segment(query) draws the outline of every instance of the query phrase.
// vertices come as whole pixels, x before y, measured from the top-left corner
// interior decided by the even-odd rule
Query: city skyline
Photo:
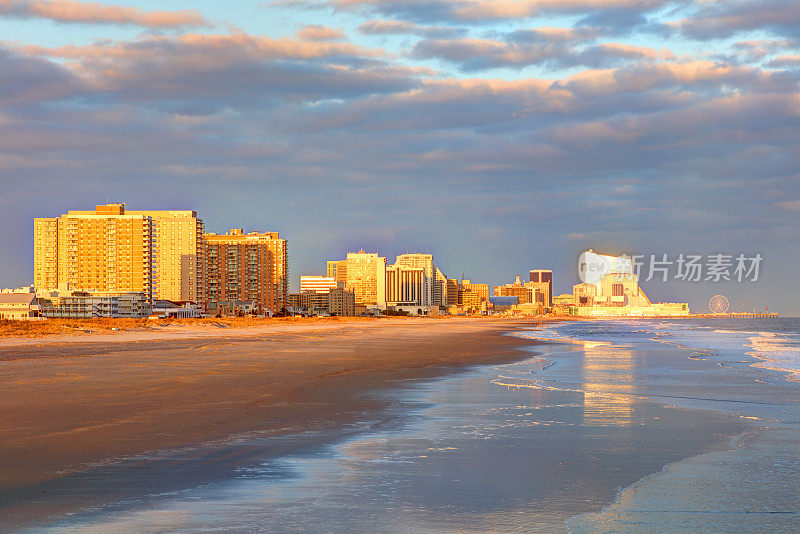
[[[0,226],[0,286],[23,285],[31,278],[31,220],[60,214],[65,208],[102,204],[108,197],[153,210],[196,209],[209,229],[220,233],[231,227],[278,230],[291,242],[292,271],[320,273],[319,260],[362,248],[392,257],[409,249],[435,252],[448,276],[461,273],[496,286],[537,265],[554,269],[554,294],[567,292],[576,279],[577,256],[591,247],[612,254],[722,254],[763,256],[762,277],[755,283],[642,282],[654,299],[685,301],[700,310],[714,294],[791,315],[800,315],[800,303],[793,292],[800,239],[800,205],[799,4],[789,0],[556,2],[476,0],[268,2],[257,4],[174,1],[167,11],[159,2],[69,2],[66,10],[47,0],[0,1]]]

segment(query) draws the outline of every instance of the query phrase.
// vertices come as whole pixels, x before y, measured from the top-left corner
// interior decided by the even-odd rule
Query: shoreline
[[[68,512],[136,497],[136,492],[119,487],[98,488],[85,496],[82,503],[72,502],[60,487],[108,470],[153,469],[153,486],[175,490],[226,477],[247,457],[207,463],[227,443],[246,435],[292,436],[317,433],[308,443],[298,439],[278,446],[275,455],[310,446],[384,411],[387,407],[368,394],[408,380],[438,377],[479,365],[511,362],[528,358],[531,341],[503,335],[531,322],[469,320],[461,319],[449,321],[376,321],[365,324],[331,324],[312,329],[308,324],[296,328],[202,337],[173,336],[163,339],[116,338],[115,342],[75,340],[0,346],[0,372],[10,402],[0,405],[0,418],[8,423],[0,431],[0,474],[0,528],[42,525]],[[165,481],[166,473],[158,473],[158,455],[184,454],[185,470],[180,480]]]

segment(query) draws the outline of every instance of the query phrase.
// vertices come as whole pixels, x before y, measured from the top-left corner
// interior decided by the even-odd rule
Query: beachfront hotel
[[[346,260],[346,289],[354,293],[356,306],[363,306],[369,308],[386,309],[386,258],[380,256],[376,253],[367,253],[362,249],[356,253],[348,253]]]
[[[142,292],[149,299],[202,302],[204,298],[203,283],[203,247],[202,234],[203,224],[194,211],[149,211],[127,210],[124,202],[97,206],[93,211],[70,211],[56,218],[35,218],[34,223],[34,286],[41,289],[68,287],[72,290],[113,293]]]
[[[226,234],[205,233],[207,263],[206,268],[206,280],[209,310],[218,310],[244,302],[254,302],[256,308],[277,312],[287,306],[288,280],[288,249],[286,240],[281,238],[278,232],[253,232],[245,234],[243,229],[232,229]]]

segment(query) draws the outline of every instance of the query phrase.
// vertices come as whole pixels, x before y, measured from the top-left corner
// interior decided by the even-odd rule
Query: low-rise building
[[[141,318],[149,316],[151,309],[148,292],[131,292],[115,293],[91,291],[56,290],[39,292],[42,302],[40,315],[50,318]]]
[[[175,302],[167,300],[155,300],[153,303],[150,316],[156,316],[160,318],[195,318],[203,316],[197,304],[190,302]]]
[[[22,288],[15,290],[3,290],[0,294],[0,320],[28,320],[40,318],[41,300],[32,288]]]

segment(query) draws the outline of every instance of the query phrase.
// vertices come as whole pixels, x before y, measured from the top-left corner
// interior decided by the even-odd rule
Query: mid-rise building
[[[221,305],[228,301],[254,301],[257,308],[277,312],[287,306],[288,252],[286,240],[279,237],[278,232],[252,233],[245,234],[242,229],[234,229],[225,234],[205,233],[206,248],[206,278],[207,298],[210,307]]]
[[[310,275],[302,275],[300,278],[300,283],[299,285],[301,293],[308,292],[324,293],[326,294],[332,289],[336,289],[338,286],[335,278]]]
[[[328,310],[331,315],[344,316],[355,316],[355,296],[352,292],[341,289],[332,289],[328,294]]]
[[[488,301],[489,293],[489,284],[473,283],[468,279],[464,279],[461,283],[462,287],[466,290],[471,292],[477,294],[480,300],[478,301],[481,302]]]
[[[495,286],[494,291],[494,296],[503,297],[518,297],[519,304],[525,304],[531,302],[531,296],[529,291],[521,281],[518,274],[514,283],[500,286]]]

